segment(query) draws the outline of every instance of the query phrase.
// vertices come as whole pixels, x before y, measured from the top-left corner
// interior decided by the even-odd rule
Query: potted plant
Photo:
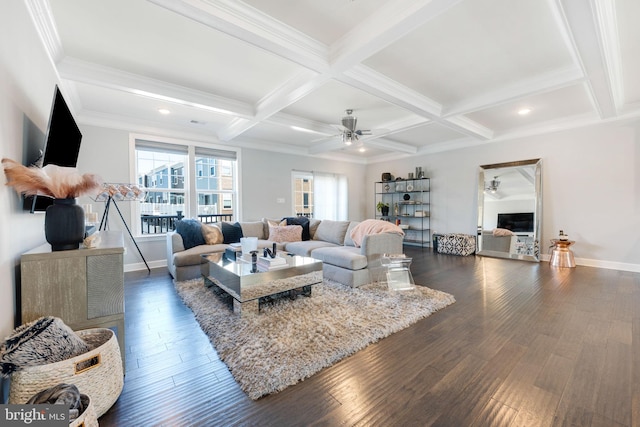
[[[388,216],[389,214],[389,205],[388,203],[384,203],[381,201],[379,201],[376,206],[377,210],[380,212],[382,216]]]

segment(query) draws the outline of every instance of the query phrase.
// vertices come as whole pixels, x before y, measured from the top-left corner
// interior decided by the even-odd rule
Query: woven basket
[[[122,363],[117,337],[112,330],[104,328],[94,328],[75,332],[87,342],[92,350],[76,357],[50,364],[26,367],[12,374],[11,379],[9,399],[10,404],[24,404],[35,394],[42,390],[62,383],[75,384],[81,393],[88,395],[95,407],[95,412],[98,418],[104,414],[115,402],[121,393],[124,382]]]
[[[69,427],[99,427],[98,419],[93,402],[89,397],[89,404],[86,408],[84,412],[76,419],[70,423],[69,422]]]

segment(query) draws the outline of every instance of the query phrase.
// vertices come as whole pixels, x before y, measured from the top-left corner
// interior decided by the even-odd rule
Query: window
[[[231,221],[237,213],[233,211],[233,201],[236,196],[236,152],[184,144],[168,143],[135,139],[135,149],[136,181],[147,188],[147,197],[138,207],[139,221],[136,230],[142,234],[164,233],[175,228],[175,221],[183,217],[198,218],[203,222]],[[215,170],[222,165],[230,172],[225,177],[215,177]]]
[[[294,212],[297,216],[304,216],[312,218],[338,220],[346,220],[348,215],[347,182],[346,176],[326,173],[294,171],[292,175],[293,198]]]
[[[310,218],[314,217],[313,212],[313,176],[308,173],[302,172],[293,172],[293,191],[294,213],[298,216],[305,216]]]

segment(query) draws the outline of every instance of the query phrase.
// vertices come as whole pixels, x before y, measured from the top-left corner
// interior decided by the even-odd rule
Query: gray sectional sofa
[[[311,220],[309,226],[311,239],[305,241],[285,242],[275,242],[278,249],[303,256],[309,256],[323,261],[323,273],[324,277],[352,287],[357,287],[378,279],[381,272],[380,259],[383,253],[398,254],[403,252],[403,235],[395,233],[384,233],[365,235],[360,247],[356,247],[350,236],[351,230],[359,223],[354,221]],[[173,278],[178,281],[196,278],[201,276],[202,254],[224,252],[229,246],[228,244],[200,245],[185,250],[182,236],[175,231],[167,233],[167,257],[168,269]],[[240,222],[243,237],[258,237],[258,249],[271,248],[274,242],[269,240],[269,224],[267,218],[260,221]]]

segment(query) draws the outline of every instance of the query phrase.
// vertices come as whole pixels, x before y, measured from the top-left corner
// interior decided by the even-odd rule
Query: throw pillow
[[[347,229],[350,223],[349,221],[344,221],[322,220],[317,229],[314,236],[314,240],[321,240],[339,245],[343,245]]]
[[[242,230],[241,225],[237,222],[233,224],[226,222],[222,222],[221,226],[223,237],[223,244],[236,243],[240,243],[240,238],[244,237]]]
[[[252,221],[248,222],[240,222],[243,234],[243,237],[256,237],[259,239],[264,239],[264,225],[262,221]]]
[[[205,244],[205,240],[203,236],[202,229],[202,224],[198,220],[192,219],[182,219],[184,220],[177,221],[175,230],[181,236],[183,240],[183,244],[185,249],[189,249],[193,247]]]
[[[286,219],[286,225],[299,225],[303,227],[302,236],[302,241],[306,241],[311,239],[310,228],[310,222],[308,218],[304,217],[287,217],[282,219],[285,221]]]
[[[493,235],[496,236],[511,236],[515,234],[510,230],[501,228],[497,228],[493,230]]]
[[[281,220],[277,220],[267,219],[267,222],[269,226],[275,226],[273,227],[280,226],[286,226],[287,224],[287,223],[286,219]]]
[[[221,230],[218,225],[210,224],[202,224],[202,233],[205,241],[207,245],[212,245],[219,244],[223,243],[223,235]]]
[[[269,226],[269,238],[268,240],[280,243],[285,242],[294,242],[302,240],[302,226],[298,225],[289,225],[285,226]]]
[[[310,235],[311,239],[314,239],[315,234],[319,225],[321,222],[321,220],[317,219],[310,219]]]
[[[87,352],[91,350],[88,344],[84,341],[68,326],[60,318],[50,316],[39,318],[32,322],[20,326],[8,337],[0,348],[0,363],[3,376],[7,377],[12,373],[28,366],[44,365],[68,359]]]
[[[355,226],[351,231],[350,236],[356,247],[360,247],[365,236],[368,235],[384,233],[395,233],[404,236],[405,234],[403,230],[398,226],[387,221],[373,219],[369,219],[363,221]]]

